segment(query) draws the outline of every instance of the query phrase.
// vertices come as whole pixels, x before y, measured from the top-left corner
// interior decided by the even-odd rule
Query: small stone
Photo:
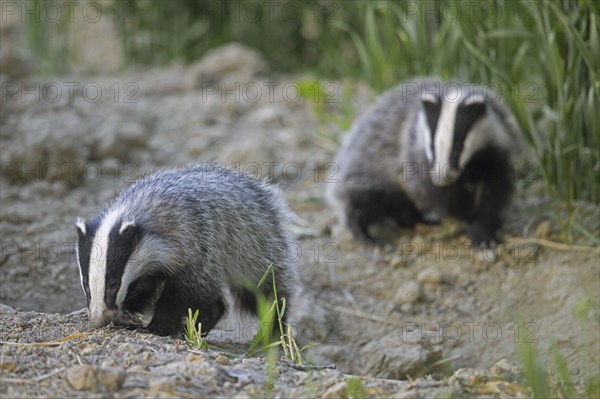
[[[443,276],[441,271],[435,266],[431,266],[419,272],[417,277],[417,281],[422,284],[441,284],[443,280]]]
[[[412,281],[408,281],[399,287],[394,298],[394,303],[397,305],[410,304],[415,303],[419,299],[421,292],[421,288],[418,282]]]
[[[404,303],[406,304],[402,304],[400,310],[404,313],[408,313],[412,312],[413,308],[413,305],[409,303]]]
[[[219,355],[215,360],[215,362],[221,365],[227,365],[230,363],[229,358],[223,355]]]
[[[217,83],[221,81],[230,81],[241,82],[242,85],[248,82],[252,82],[255,76],[264,72],[269,68],[262,55],[255,50],[239,43],[230,43],[221,47],[215,48],[206,53],[201,59],[191,64],[187,72],[184,77],[184,87],[192,90],[202,88],[204,83]]]
[[[403,257],[398,254],[396,254],[392,256],[389,263],[392,269],[397,269],[401,267],[405,267],[406,266],[406,262],[403,258]]]
[[[506,359],[502,359],[499,361],[490,368],[490,373],[494,376],[501,377],[509,381],[520,383],[524,382],[522,369],[516,364],[511,362]]]
[[[111,392],[115,392],[121,388],[125,379],[125,374],[122,369],[112,368],[108,368],[104,369],[100,368],[96,368],[86,365],[85,366],[77,365],[68,369],[67,374],[67,379],[69,383],[74,389],[79,391],[84,390],[91,390],[95,391],[99,390]]]
[[[476,369],[470,368],[461,368],[456,371],[448,380],[449,384],[454,384],[458,382],[463,385],[473,385],[479,382],[484,381],[488,379],[488,374],[483,370]]]
[[[155,380],[151,380],[149,384],[149,390],[156,393],[160,392],[165,393],[171,393],[175,391],[176,384],[174,380],[169,378],[160,378]]]
[[[1,357],[0,360],[0,370],[5,370],[8,372],[13,372],[17,370],[17,363],[16,363],[14,358],[6,356],[7,357]]]
[[[101,368],[97,370],[97,377],[99,382],[106,391],[110,392],[114,392],[119,390],[122,386],[125,380],[125,374],[123,370],[118,368]]]
[[[405,247],[408,249],[414,251],[416,255],[417,255],[423,252],[426,248],[426,242],[423,236],[422,236],[418,234],[414,236],[412,240],[412,244],[415,246],[413,250],[410,246]]]
[[[93,368],[89,366],[76,365],[68,369],[67,374],[67,380],[72,387],[77,391],[86,390],[93,390],[97,387],[98,381],[94,372]]]
[[[547,220],[542,222],[536,227],[535,234],[536,238],[548,238],[550,235],[552,230],[550,221]]]
[[[16,310],[9,306],[5,304],[0,304],[0,314],[3,313],[9,314],[14,313],[16,313]]]
[[[406,331],[393,330],[387,334],[369,342],[361,348],[358,355],[361,359],[361,367],[364,372],[379,378],[398,379],[404,378],[408,375],[415,378],[431,372],[430,364],[438,360],[441,352],[423,341],[426,335],[423,331],[417,330],[409,331],[408,327]]]
[[[112,359],[110,358],[103,361],[102,362],[100,366],[102,368],[111,368],[116,366],[116,362]]]
[[[191,354],[187,356],[186,359],[189,362],[194,362],[203,361],[204,359],[203,357],[195,354]]]

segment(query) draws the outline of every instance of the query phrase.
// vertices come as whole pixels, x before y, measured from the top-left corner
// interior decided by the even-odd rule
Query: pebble
[[[412,281],[407,281],[399,287],[394,298],[394,302],[396,305],[411,304],[416,302],[419,298],[421,294],[421,288],[418,282]]]
[[[87,365],[77,365],[67,369],[67,379],[69,383],[74,389],[79,391],[86,390],[115,392],[121,388],[125,379],[125,374],[122,369],[114,368],[97,368]]]
[[[219,355],[215,360],[215,362],[221,365],[227,365],[230,363],[229,358],[223,355]]]
[[[441,271],[436,266],[432,266],[426,268],[418,273],[417,281],[422,284],[441,284],[443,280],[443,276]]]
[[[535,234],[536,238],[547,238],[550,236],[552,229],[550,221],[547,220],[542,222],[536,227]]]
[[[0,313],[15,313],[16,311],[16,310],[9,306],[4,304],[0,304]]]
[[[18,367],[16,361],[11,357],[5,356],[7,357],[4,357],[0,358],[0,370],[2,370],[8,372],[12,372],[16,371]]]
[[[174,380],[170,378],[161,378],[154,380],[149,381],[149,390],[156,393],[160,392],[165,393],[171,393],[175,391],[176,384]]]
[[[454,374],[449,378],[448,382],[451,384],[458,383],[466,385],[475,384],[476,382],[488,377],[487,372],[483,370],[471,368],[461,368],[454,372]]]
[[[494,376],[501,377],[507,380],[519,383],[524,383],[523,372],[521,368],[516,364],[505,359],[502,359],[499,361],[490,368],[490,373]]]
[[[406,266],[406,262],[401,255],[398,254],[394,254],[391,259],[389,263],[392,269],[397,269],[401,267],[405,267]]]
[[[190,362],[194,362],[203,361],[204,359],[203,357],[195,354],[191,354],[186,357],[186,360]]]
[[[398,379],[402,379],[409,375],[414,378],[426,374],[431,371],[429,364],[438,357],[437,351],[422,341],[426,337],[422,331],[404,331],[394,330],[389,333],[381,337],[377,340],[373,340],[369,342],[360,349],[359,355],[363,357],[362,363],[363,371],[379,378]]]

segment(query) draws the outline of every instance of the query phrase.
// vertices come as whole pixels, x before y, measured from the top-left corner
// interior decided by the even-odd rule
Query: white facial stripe
[[[456,86],[448,86],[445,90],[437,126],[434,140],[435,158],[431,176],[433,184],[440,186],[444,186],[453,183],[458,175],[458,171],[450,167],[450,155],[452,150],[457,109],[461,102],[462,93],[460,88]]]
[[[93,323],[101,321],[106,310],[106,305],[104,301],[106,277],[107,255],[109,235],[111,230],[120,218],[122,213],[120,210],[113,210],[105,216],[94,238],[91,253],[89,269],[89,284],[91,297],[90,304],[90,319]]]
[[[75,254],[79,270],[80,277],[80,281],[83,292],[85,293],[85,289],[83,281],[83,272],[81,266],[79,255],[79,242],[78,240],[78,245],[75,246]],[[78,217],[75,224],[77,229],[84,235],[85,235],[87,234],[85,222],[84,218]]]
[[[79,269],[80,279],[81,286],[84,293],[85,293],[85,289],[83,281],[83,274],[80,262],[79,255],[79,249],[77,244],[75,247],[75,255]]]
[[[416,129],[417,129],[416,146],[417,149],[422,148],[425,152],[427,159],[429,163],[433,162],[433,155],[431,147],[431,140],[432,132],[431,132],[428,124],[427,124],[424,111],[422,111],[417,114]]]
[[[457,101],[448,102],[444,101],[442,104],[440,115],[435,135],[435,140],[434,144],[435,148],[435,160],[443,169],[449,162],[450,153],[452,149],[454,128],[456,113],[459,102]]]

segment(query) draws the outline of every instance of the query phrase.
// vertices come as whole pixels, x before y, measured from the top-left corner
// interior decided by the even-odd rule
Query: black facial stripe
[[[93,243],[95,235],[99,226],[99,220],[96,218],[85,222],[85,226],[86,234],[82,234],[77,227],[78,241],[78,258],[79,264],[83,278],[83,285],[84,293],[86,296],[87,305],[89,306],[90,299],[89,278],[89,267]]]
[[[454,129],[452,148],[449,160],[451,166],[458,167],[459,159],[463,149],[465,141],[469,132],[477,121],[483,117],[486,111],[486,103],[472,103],[467,105],[461,103],[457,108]]]
[[[442,105],[438,98],[437,102],[423,101],[423,105],[427,121],[431,134],[431,147],[432,153],[435,158],[435,151],[434,144],[435,134],[441,110]]]
[[[134,281],[129,285],[127,294],[122,307],[132,312],[141,312],[146,309],[152,300],[160,283],[163,278],[158,275],[146,275]]]
[[[141,237],[141,228],[138,226],[129,226],[121,235],[119,232],[123,222],[119,222],[111,229],[108,239],[108,250],[106,256],[106,260],[105,303],[109,309],[116,309],[116,297],[121,283],[121,279],[126,265],[137,246]]]

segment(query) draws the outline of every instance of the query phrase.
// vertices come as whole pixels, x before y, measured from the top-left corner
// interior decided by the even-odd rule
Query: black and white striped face
[[[97,217],[87,222],[80,218],[76,221],[76,227],[78,234],[77,257],[79,268],[82,288],[86,296],[89,320],[97,327],[101,327],[110,323],[115,317],[127,294],[127,290],[131,277],[129,262],[135,252],[142,237],[142,230],[132,221],[126,220],[120,212],[114,210],[101,217]]]
[[[428,135],[423,139],[431,146],[426,153],[431,167],[430,173],[432,182],[439,186],[445,186],[454,182],[460,175],[462,169],[475,153],[483,147],[488,140],[484,135],[488,133],[481,130],[481,122],[486,116],[486,99],[482,93],[465,89],[460,86],[449,86],[440,93],[424,93],[422,100],[426,123],[428,129],[423,129],[423,134]]]

